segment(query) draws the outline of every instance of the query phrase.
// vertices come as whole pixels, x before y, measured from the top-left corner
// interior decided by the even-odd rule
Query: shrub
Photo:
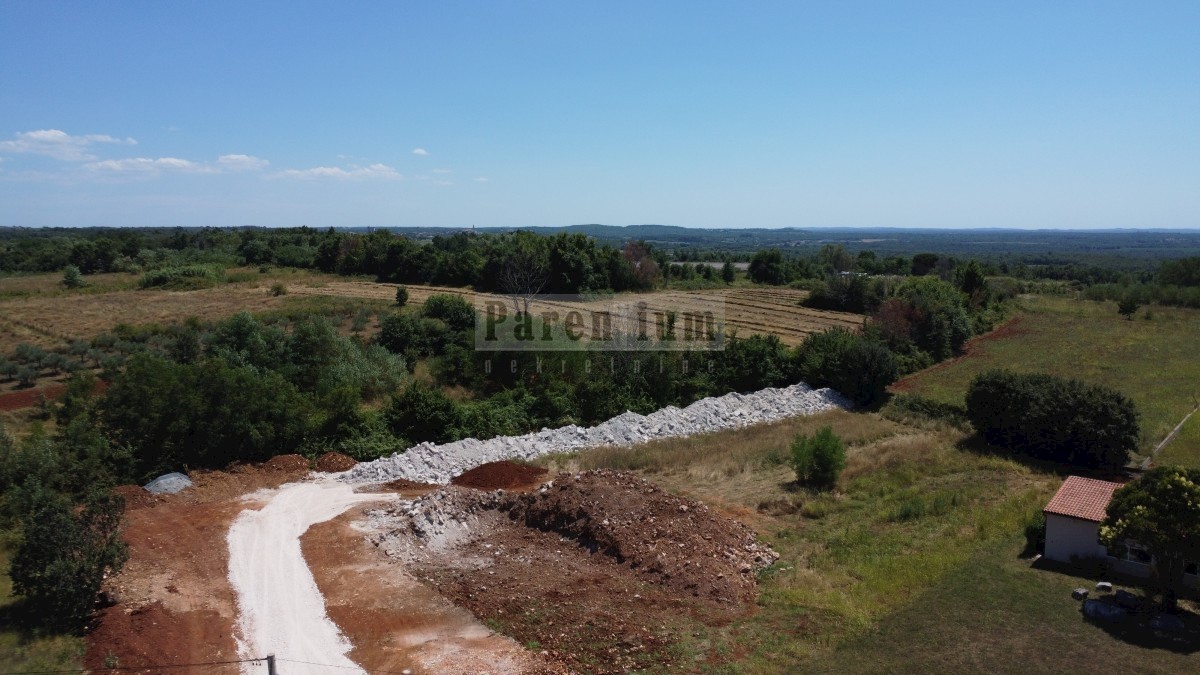
[[[813,436],[797,435],[791,445],[791,464],[795,472],[799,483],[823,489],[828,489],[834,486],[845,464],[845,450],[843,442],[832,431],[831,427],[825,426]]]
[[[1031,553],[1040,552],[1044,551],[1046,536],[1046,521],[1044,512],[1038,511],[1032,520],[1025,526],[1024,533],[1026,540],[1026,550]]]
[[[456,295],[443,294],[429,296],[424,305],[423,314],[427,317],[442,320],[451,330],[458,331],[473,328],[475,321],[475,312],[473,306],[466,300]]]
[[[278,297],[287,294],[287,287],[281,282],[276,282],[270,287],[270,292],[273,297]]]
[[[63,279],[62,284],[69,289],[75,289],[80,288],[86,285],[81,272],[77,266],[69,265],[64,270]]]
[[[145,273],[139,281],[139,287],[143,289],[158,287],[181,290],[209,287],[219,282],[224,277],[224,271],[220,266],[212,264],[194,264],[161,268]]]
[[[396,290],[395,299],[397,307],[403,307],[408,303],[409,295],[407,288],[403,286],[398,286]]]
[[[1132,321],[1134,315],[1137,311],[1140,305],[1136,297],[1131,294],[1121,298],[1118,302],[1118,313],[1123,316]]]
[[[966,394],[967,415],[973,426],[989,443],[1041,459],[1090,467],[1116,469],[1127,463],[1129,453],[1136,450],[1140,431],[1138,413],[1132,401],[1119,392],[1109,388],[1043,374],[1018,374],[1000,369],[979,374],[971,383]]]

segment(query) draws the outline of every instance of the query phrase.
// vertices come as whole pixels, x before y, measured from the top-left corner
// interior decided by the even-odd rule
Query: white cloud
[[[489,178],[485,176],[481,176],[474,179],[476,182],[485,183],[490,181],[490,178]]]
[[[412,154],[420,156],[427,156],[429,155],[428,151],[423,148],[418,147],[412,150]]]
[[[269,165],[269,161],[267,160],[243,154],[230,154],[220,156],[216,163],[223,169],[231,171],[251,171],[264,169]]]
[[[367,179],[390,180],[400,180],[404,177],[393,168],[381,163],[376,163],[365,167],[353,166],[348,168],[336,167],[317,167],[306,169],[290,169],[279,172],[276,176],[286,178],[306,180],[333,179],[338,180],[358,180]]]
[[[213,173],[218,170],[210,165],[172,157],[163,158],[131,158],[116,160],[107,160],[89,163],[84,165],[87,169],[95,171],[106,171],[128,173],[157,173],[161,171],[172,171],[194,173]]]
[[[448,174],[452,173],[452,169],[440,168],[436,168],[432,170],[432,173],[437,174]]]
[[[0,152],[37,154],[65,161],[85,161],[97,159],[87,148],[96,144],[124,144],[135,145],[136,141],[132,138],[120,139],[105,134],[95,134],[74,136],[57,129],[48,129],[15,133],[15,140],[0,141]]]

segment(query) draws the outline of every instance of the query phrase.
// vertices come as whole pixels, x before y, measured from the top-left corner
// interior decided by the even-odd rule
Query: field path
[[[393,498],[386,494],[356,494],[351,486],[334,482],[289,483],[279,488],[261,510],[243,510],[230,528],[227,539],[229,547],[229,578],[236,595],[239,614],[239,655],[243,658],[260,658],[270,654],[287,663],[287,672],[299,675],[331,672],[331,667],[345,673],[367,673],[346,656],[352,646],[327,615],[323,597],[302,553],[299,537],[313,525],[332,519],[356,504]]]

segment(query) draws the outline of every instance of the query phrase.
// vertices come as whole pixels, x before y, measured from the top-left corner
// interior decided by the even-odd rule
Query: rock
[[[1078,587],[1072,591],[1072,598],[1076,600],[1084,600],[1088,598],[1089,592],[1086,588]]]
[[[174,494],[192,486],[192,481],[184,474],[174,472],[166,474],[155,479],[143,486],[148,491],[158,494]]]
[[[1081,610],[1085,617],[1097,621],[1109,623],[1120,623],[1125,621],[1128,617],[1128,612],[1124,608],[1099,600],[1085,600],[1082,604]]]
[[[1114,590],[1111,582],[1101,581],[1096,584],[1096,590],[1099,592],[1110,593]]]
[[[468,469],[503,459],[529,459],[543,455],[608,445],[627,446],[659,438],[681,437],[741,427],[801,415],[809,415],[829,409],[850,407],[849,402],[836,392],[828,389],[814,390],[801,383],[780,389],[769,388],[747,395],[734,393],[698,400],[684,409],[668,406],[645,417],[628,411],[592,428],[582,428],[574,425],[511,437],[499,437],[481,441],[473,438],[440,445],[423,443],[390,457],[360,464],[340,475],[338,479],[357,484],[382,483],[397,479],[444,484]]]

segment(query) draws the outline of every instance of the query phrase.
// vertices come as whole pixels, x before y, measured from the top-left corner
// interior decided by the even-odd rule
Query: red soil
[[[327,452],[319,457],[314,464],[314,470],[319,472],[336,473],[346,471],[356,466],[358,462],[352,458],[341,453],[333,452]]]
[[[465,472],[452,480],[451,484],[462,487],[467,487],[481,490],[514,489],[537,486],[548,473],[548,469],[505,461],[498,461],[481,465]]]

